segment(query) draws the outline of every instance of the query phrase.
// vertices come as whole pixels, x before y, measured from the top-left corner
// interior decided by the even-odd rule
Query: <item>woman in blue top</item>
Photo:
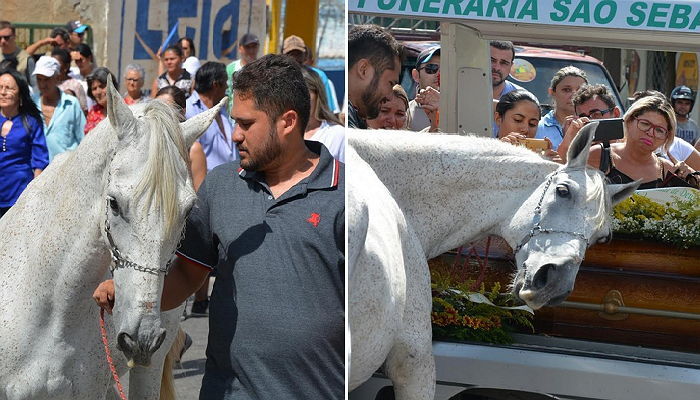
[[[588,83],[586,75],[584,71],[574,66],[568,66],[559,70],[554,76],[552,80],[548,91],[553,101],[553,109],[540,120],[535,137],[541,139],[548,138],[552,143],[552,149],[556,151],[559,145],[562,141],[567,127],[570,122],[575,116],[574,106],[571,100],[574,93],[583,85]]]
[[[14,204],[22,192],[33,178],[39,175],[48,164],[48,152],[39,111],[31,97],[28,85],[22,76],[14,70],[0,71],[0,218]]]

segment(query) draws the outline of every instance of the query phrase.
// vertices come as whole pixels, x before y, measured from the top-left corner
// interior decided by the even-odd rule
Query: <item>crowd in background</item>
[[[87,26],[78,21],[70,21],[63,27],[55,27],[50,34],[23,49],[16,44],[16,29],[9,21],[0,21],[0,47],[3,56],[0,65],[0,121],[2,127],[2,146],[0,153],[0,170],[5,178],[0,185],[0,217],[13,205],[28,183],[44,169],[60,153],[74,149],[106,116],[108,79],[117,89],[121,78],[124,87],[123,100],[130,105],[147,102],[165,92],[176,99],[183,93],[185,104],[173,101],[183,109],[184,118],[190,118],[216,105],[225,96],[232,98],[232,75],[260,56],[260,42],[255,34],[243,34],[238,42],[238,59],[228,64],[199,61],[193,39],[185,37],[159,51],[155,56],[157,75],[148,81],[143,64],[127,64],[123,77],[119,77],[97,61],[89,45],[84,42]],[[302,66],[311,97],[312,114],[304,135],[306,139],[322,142],[336,159],[344,161],[344,125],[334,86],[323,71],[313,66],[313,56],[301,37],[292,35],[285,39],[281,52],[290,57]],[[204,165],[193,166],[193,174],[203,179],[203,174],[221,164],[237,159],[238,149],[232,137],[236,122],[229,115],[231,105],[226,108],[190,151],[192,160],[204,160]]]
[[[668,98],[662,93],[654,91],[635,93],[635,101],[623,115],[608,88],[603,85],[590,85],[585,72],[574,66],[563,67],[552,76],[548,90],[554,107],[542,116],[540,100],[533,94],[508,79],[515,56],[514,43],[507,41],[490,41],[491,78],[493,91],[493,137],[515,145],[538,143],[540,156],[555,162],[564,163],[569,145],[582,127],[597,119],[623,118],[621,139],[595,142],[590,152],[589,165],[600,169],[612,183],[624,183],[640,179],[643,189],[672,186],[698,187],[700,172],[700,131],[689,115],[694,105],[695,93],[686,86],[675,87]],[[406,91],[398,84],[404,50],[386,29],[373,25],[356,25],[349,32],[348,57],[349,106],[348,125],[355,128],[396,129],[430,132],[438,132],[440,113],[440,45],[424,50],[417,57],[410,74],[416,89],[415,99],[408,99]]]

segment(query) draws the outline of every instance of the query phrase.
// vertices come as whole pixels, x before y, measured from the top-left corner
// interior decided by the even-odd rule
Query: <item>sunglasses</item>
[[[428,74],[433,75],[431,74],[435,74],[439,71],[440,67],[438,64],[429,63],[431,64],[426,64],[418,69],[418,71],[423,70]]]
[[[587,117],[591,119],[599,119],[603,117],[606,114],[614,110],[614,107],[611,107],[611,108],[600,110],[595,109],[590,111],[588,114],[584,113],[581,113],[577,115],[580,117]]]
[[[13,37],[15,36],[13,35],[2,35],[4,36],[0,36],[0,40],[3,40],[8,41]]]

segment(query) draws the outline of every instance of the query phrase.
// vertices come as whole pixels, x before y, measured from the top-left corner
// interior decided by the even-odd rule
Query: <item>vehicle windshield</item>
[[[533,66],[536,73],[535,79],[529,82],[522,82],[515,79],[511,76],[509,80],[523,87],[535,95],[540,102],[543,109],[551,109],[552,99],[548,93],[548,89],[552,78],[559,69],[570,65],[581,69],[586,73],[589,84],[603,84],[608,87],[611,93],[617,93],[610,85],[610,80],[606,75],[604,70],[599,64],[570,60],[561,60],[550,58],[545,58],[522,56],[516,55],[516,61],[518,58],[527,60]],[[617,96],[614,96],[618,107],[622,110],[625,110]]]

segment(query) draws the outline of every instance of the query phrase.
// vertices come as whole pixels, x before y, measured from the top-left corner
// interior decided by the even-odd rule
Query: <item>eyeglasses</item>
[[[127,78],[126,81],[133,82],[137,82],[141,80],[140,78]]]
[[[652,123],[646,119],[636,118],[637,124],[637,128],[644,132],[649,132],[653,127],[653,132],[655,137],[659,139],[665,139],[668,134],[668,130],[662,126],[656,125]]]
[[[3,35],[1,36],[0,37],[0,41],[5,40],[5,41],[9,41],[10,39],[14,37],[14,35]]]
[[[600,110],[595,109],[591,111],[587,114],[585,113],[581,113],[577,115],[580,117],[587,117],[591,119],[600,119],[606,114],[614,110],[615,107],[611,107],[611,108]]]
[[[418,68],[418,71],[423,70],[428,74],[433,75],[431,74],[436,74],[439,70],[440,69],[440,65],[431,63]]]

